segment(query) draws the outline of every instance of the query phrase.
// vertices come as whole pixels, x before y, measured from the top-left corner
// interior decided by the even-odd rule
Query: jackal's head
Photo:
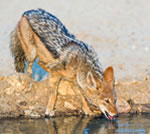
[[[100,111],[104,112],[103,113],[108,119],[113,120],[117,114],[116,103],[116,97],[114,87],[114,72],[112,67],[108,67],[104,72],[103,79],[98,78],[98,76],[91,72],[88,72],[87,76],[88,90],[86,97],[87,95],[87,101],[88,99],[90,104],[97,106],[95,107],[99,107]]]

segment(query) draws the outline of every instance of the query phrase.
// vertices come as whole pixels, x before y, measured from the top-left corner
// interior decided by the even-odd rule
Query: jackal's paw
[[[46,116],[51,117],[55,115],[55,111],[49,111],[49,109],[47,107],[45,114]]]

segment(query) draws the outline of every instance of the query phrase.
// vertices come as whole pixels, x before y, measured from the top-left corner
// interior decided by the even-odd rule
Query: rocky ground
[[[41,82],[31,81],[27,74],[23,74],[19,73],[21,74],[17,74],[7,77],[0,77],[0,117],[22,117],[20,116],[36,118],[41,117],[45,117],[45,112],[48,102],[49,96],[52,91],[47,80],[39,81]],[[117,108],[119,113],[150,113],[150,80],[146,80],[141,82],[127,83],[122,82],[115,85],[117,96],[117,104],[116,102]],[[80,95],[74,93],[77,87],[70,82],[63,80],[60,84],[58,91],[57,102],[56,100],[55,111],[55,116],[66,115],[83,115],[84,113],[82,109],[82,105]],[[95,113],[94,116],[101,115],[101,112],[98,111],[89,104],[90,108]]]
[[[18,80],[18,74],[14,75],[15,73],[13,61],[9,49],[10,33],[16,25],[23,12],[30,9],[42,8],[50,12],[55,15],[65,24],[67,28],[81,40],[93,46],[98,54],[100,61],[104,69],[108,66],[113,66],[115,70],[116,86],[116,90],[118,98],[118,108],[121,113],[128,112],[150,112],[150,106],[149,102],[150,96],[150,79],[149,81],[150,73],[150,37],[149,39],[150,31],[150,18],[149,14],[150,10],[150,0],[108,0],[110,1],[102,0],[92,0],[94,1],[86,0],[61,0],[63,1],[55,0],[56,1],[50,0],[28,0],[24,1],[16,0],[11,1],[7,0],[2,0],[0,6],[0,44],[0,76],[8,76],[5,80],[1,77],[0,86],[0,111],[0,116],[13,115],[11,116],[26,115],[42,115],[46,105],[48,89],[47,87],[43,88],[44,84],[40,87],[41,82],[33,82],[35,86],[33,88],[37,88],[32,93],[26,94],[24,90],[28,84],[25,87],[22,83],[28,81],[28,77],[26,75],[21,76],[22,81]],[[35,99],[32,95],[34,96],[34,92],[40,92],[40,96]],[[38,74],[39,70],[34,69],[38,72],[34,72],[35,78],[39,78]],[[35,104],[35,102],[39,97],[42,101]],[[33,99],[25,103],[23,100],[29,99],[30,97]],[[65,103],[68,107],[71,104]],[[30,112],[35,108],[35,112]],[[40,97],[46,98],[42,100]]]

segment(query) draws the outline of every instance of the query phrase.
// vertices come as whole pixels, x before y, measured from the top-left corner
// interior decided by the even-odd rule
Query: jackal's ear
[[[88,87],[91,88],[96,88],[96,83],[94,78],[92,74],[93,73],[89,71],[87,75],[87,79]]]
[[[104,80],[112,85],[113,85],[114,79],[114,71],[112,66],[108,67],[104,72]]]

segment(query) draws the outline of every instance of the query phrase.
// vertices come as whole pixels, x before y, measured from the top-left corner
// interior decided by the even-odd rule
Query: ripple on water
[[[73,134],[71,133],[78,134],[113,134],[118,133],[116,134],[129,133],[138,133],[143,134],[150,133],[150,114],[145,114],[137,115],[139,114],[135,114],[131,115],[121,115],[116,121],[112,122],[104,118],[80,117],[73,116],[69,117],[59,117],[47,119],[22,119],[24,118],[18,119],[1,119],[0,122],[0,133],[9,133],[13,134],[18,133],[26,133],[30,134],[36,133],[41,134],[39,133],[46,134],[56,134],[54,133],[63,134]]]

